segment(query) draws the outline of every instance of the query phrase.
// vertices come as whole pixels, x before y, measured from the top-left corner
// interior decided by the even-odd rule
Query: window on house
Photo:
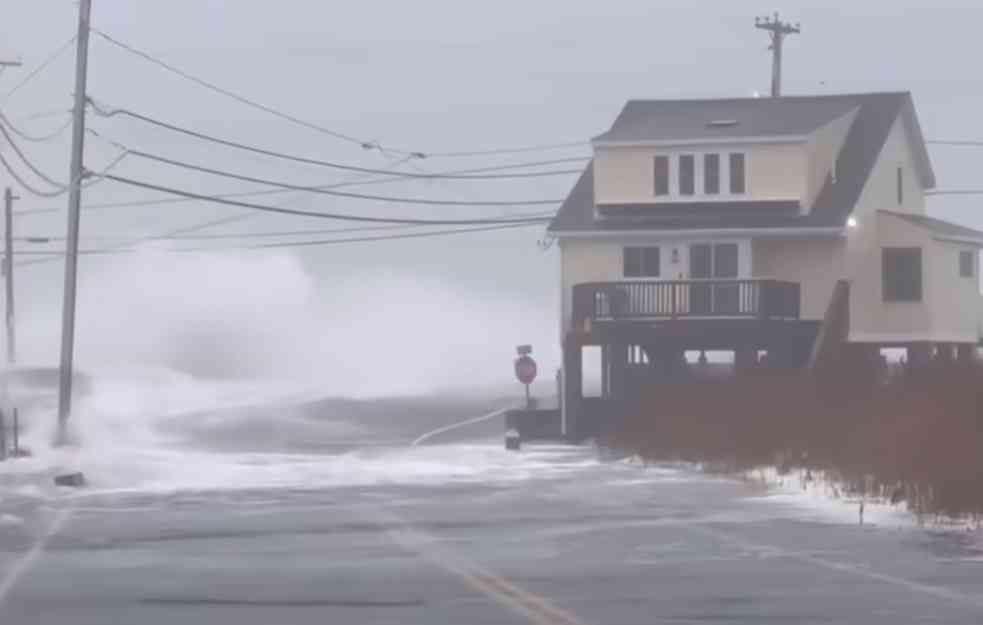
[[[695,157],[691,154],[679,155],[679,195],[693,195],[695,192]]]
[[[669,194],[669,156],[656,156],[654,160],[654,190],[656,196],[664,196]]]
[[[704,154],[704,193],[708,195],[715,195],[720,193],[720,154]]]
[[[741,153],[733,153],[729,155],[730,194],[744,194],[746,191],[746,169],[745,154]]]
[[[974,252],[969,250],[959,251],[959,275],[962,277],[974,277]]]
[[[903,189],[903,167],[898,167],[896,177],[896,186],[897,202],[900,207],[903,203],[904,198]]]
[[[882,288],[884,301],[922,301],[922,259],[921,248],[913,247],[893,247],[891,248],[882,248]]]
[[[641,277],[658,277],[660,274],[660,247],[625,247],[623,251],[623,269],[624,277],[634,278]]]

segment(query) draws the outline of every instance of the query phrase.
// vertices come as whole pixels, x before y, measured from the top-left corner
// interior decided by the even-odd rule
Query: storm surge
[[[497,439],[483,452],[472,450],[451,460],[432,449],[405,450],[406,443],[429,429],[494,408],[519,394],[510,369],[515,343],[533,340],[546,347],[554,341],[552,312],[488,293],[469,292],[439,281],[414,278],[394,272],[350,275],[339,281],[318,281],[294,255],[176,254],[150,249],[106,262],[81,276],[76,362],[88,381],[76,396],[70,426],[74,447],[60,450],[50,448],[56,421],[54,375],[43,388],[10,388],[12,400],[22,406],[23,441],[36,455],[19,470],[77,466],[98,486],[110,488],[219,488],[230,485],[355,483],[391,479],[453,479],[502,468]],[[23,324],[24,361],[46,367],[57,360],[58,308],[50,306]],[[543,394],[553,391],[548,378],[541,387]],[[549,352],[541,361],[553,366]]]

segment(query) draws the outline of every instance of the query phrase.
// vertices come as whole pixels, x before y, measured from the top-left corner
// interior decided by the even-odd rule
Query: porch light
[[[847,218],[846,225],[850,228],[855,228],[858,226],[858,222],[856,218],[852,215]]]
[[[671,263],[674,264],[678,264],[680,259],[679,252],[678,248],[673,248],[671,255]]]

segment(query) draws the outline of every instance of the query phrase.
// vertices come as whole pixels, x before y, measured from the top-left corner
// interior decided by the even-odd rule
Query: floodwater
[[[5,464],[0,495],[0,622],[5,624],[210,623],[224,624],[409,623],[459,625],[473,623],[983,623],[983,548],[975,531],[919,529],[896,513],[873,517],[861,528],[850,504],[831,502],[798,489],[703,475],[685,466],[642,466],[630,460],[602,457],[591,446],[529,445],[517,454],[503,450],[500,415],[453,428],[413,446],[410,442],[435,429],[495,412],[515,400],[497,393],[366,400],[324,399],[304,389],[263,387],[237,382],[201,384],[182,376],[164,380],[149,374],[142,379],[95,379],[87,405],[78,409],[87,419],[78,450],[57,453],[44,450],[45,427],[37,421],[29,438],[37,457]],[[91,484],[81,491],[50,487],[49,473],[66,467],[84,470]]]

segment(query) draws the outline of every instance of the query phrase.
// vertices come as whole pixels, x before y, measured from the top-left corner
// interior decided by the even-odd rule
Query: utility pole
[[[778,12],[776,12],[773,18],[765,17],[755,17],[755,27],[770,32],[771,44],[769,48],[772,52],[772,74],[771,97],[779,97],[781,93],[782,57],[784,38],[790,34],[797,34],[801,32],[799,22],[794,25],[780,20]]]
[[[7,361],[8,368],[12,367],[16,360],[14,288],[14,268],[13,231],[13,201],[20,198],[13,195],[11,188],[7,187],[4,194],[5,204],[5,262],[4,269],[6,285],[6,317]]]
[[[65,444],[67,440],[66,424],[71,412],[74,340],[77,276],[78,247],[82,180],[84,172],[83,157],[84,146],[88,46],[90,25],[91,0],[80,0],[77,41],[75,88],[74,93],[74,110],[69,187],[68,218],[66,245],[61,353],[60,364],[57,444]]]

